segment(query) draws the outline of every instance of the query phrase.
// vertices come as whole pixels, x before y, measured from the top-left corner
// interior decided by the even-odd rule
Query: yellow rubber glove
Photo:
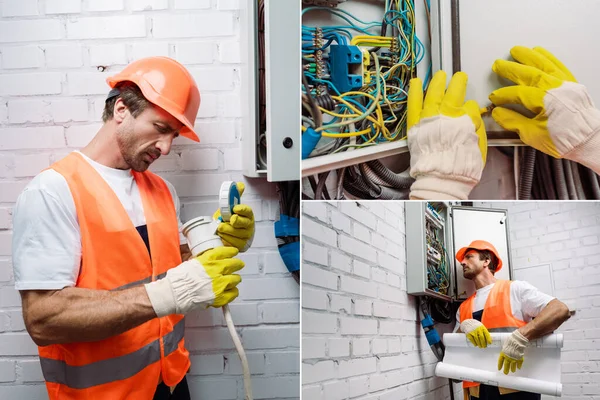
[[[411,187],[410,198],[415,199],[467,199],[472,189],[480,180],[487,156],[487,138],[479,107],[473,99],[465,103],[468,76],[462,72],[455,73],[446,91],[446,74],[441,70],[434,75],[424,100],[421,80],[417,78],[411,80],[408,96],[408,145],[411,157],[410,175],[417,180]]]
[[[185,314],[197,308],[216,307],[222,307],[235,299],[239,294],[237,286],[241,281],[241,277],[234,273],[244,267],[244,261],[234,258],[239,253],[236,248],[224,246],[208,250],[199,256],[168,270],[164,278],[145,285],[148,296],[157,316],[160,317],[172,314]]]
[[[474,319],[467,319],[460,323],[460,328],[462,332],[466,334],[467,338],[471,343],[477,347],[482,348],[486,348],[488,344],[492,344],[492,340],[489,332],[485,326],[479,321]]]
[[[215,296],[214,301],[208,305],[215,307],[222,307],[237,298],[239,294],[237,286],[241,281],[241,277],[233,273],[243,268],[245,264],[242,260],[233,258],[239,254],[238,249],[230,247],[220,247],[206,251],[196,258],[202,265],[207,274],[212,280],[212,289]]]
[[[244,204],[239,204],[233,207],[233,214],[229,222],[222,221],[216,230],[218,235],[226,245],[237,248],[240,252],[244,252],[248,250],[252,243],[255,231],[255,222],[252,208]],[[240,196],[242,195],[245,189],[244,183],[240,182],[235,182]],[[222,215],[218,209],[213,215],[213,219],[217,219]]]
[[[504,344],[498,360],[498,370],[503,370],[504,374],[508,375],[509,371],[516,372],[516,368],[520,369],[524,361],[524,353],[529,341],[517,330],[515,330],[510,337],[506,340]]]
[[[566,158],[584,164],[600,174],[600,164],[598,156],[600,149],[600,112],[595,106],[585,87],[577,82],[572,73],[550,52],[540,47],[530,48],[519,46],[511,48],[511,55],[517,62],[502,60],[496,60],[492,68],[495,73],[518,84],[493,91],[489,98],[497,106],[492,113],[494,120],[504,129],[517,132],[523,142],[539,150],[556,158]],[[532,119],[502,106],[508,104],[520,104],[536,115]]]

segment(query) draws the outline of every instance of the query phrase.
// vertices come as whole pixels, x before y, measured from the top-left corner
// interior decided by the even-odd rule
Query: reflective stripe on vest
[[[139,188],[148,234],[148,248],[115,193],[95,169],[79,153],[72,153],[50,167],[66,178],[74,202],[81,233],[81,263],[76,287],[111,291],[135,287],[164,277],[167,271],[181,263],[178,223],[174,203],[166,183],[152,172],[131,172]],[[172,315],[161,318],[155,318],[120,334],[94,342],[77,342],[39,347],[40,360],[50,400],[69,400],[107,398],[112,400],[139,399],[151,400],[160,379],[169,387],[181,382],[190,365],[189,354],[184,346],[185,322],[182,315]]]
[[[98,385],[129,378],[148,366],[160,360],[160,338],[132,353],[116,358],[112,358],[81,366],[70,366],[63,361],[40,357],[44,377],[47,382],[58,383],[77,389],[83,389]],[[174,327],[173,331],[163,336],[165,357],[169,355],[176,350],[179,342],[183,339],[185,330],[185,319],[181,319]]]
[[[481,323],[487,328],[489,332],[512,332],[515,330],[527,324],[523,321],[513,317],[510,299],[510,286],[512,282],[507,280],[497,280],[490,292],[486,301],[482,315]],[[476,294],[475,293],[462,303],[459,309],[460,322],[473,318],[473,304]],[[478,386],[479,383],[463,381],[463,388]]]

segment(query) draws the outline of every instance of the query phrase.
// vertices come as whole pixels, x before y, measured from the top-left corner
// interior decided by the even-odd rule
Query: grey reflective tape
[[[167,356],[176,350],[180,341],[184,338],[185,328],[185,318],[184,318],[173,326],[173,331],[163,336],[164,352],[165,357]]]
[[[70,366],[63,361],[39,357],[46,382],[62,384],[75,389],[83,389],[119,380],[123,380],[135,375],[149,365],[160,360],[160,346],[158,341],[154,341],[132,353],[122,356],[99,361],[83,366]]]
[[[158,339],[131,353],[121,356],[99,361],[82,366],[70,366],[63,361],[40,357],[40,361],[44,377],[47,382],[62,384],[75,389],[84,389],[99,385],[130,378],[148,366],[160,360],[160,343]],[[185,319],[181,319],[174,327],[173,331],[163,337],[165,357],[176,350],[179,342],[183,339],[185,330]]]
[[[152,282],[152,277],[146,277],[146,278],[133,282],[124,285],[110,290],[113,291],[122,290],[126,289],[143,284],[149,283]],[[161,274],[157,275],[157,280],[159,280],[165,277],[166,276],[166,272]]]

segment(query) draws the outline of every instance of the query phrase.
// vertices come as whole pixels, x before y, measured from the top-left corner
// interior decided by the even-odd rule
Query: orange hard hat
[[[120,82],[129,81],[135,83],[140,89],[146,99],[152,103],[160,107],[177,119],[184,125],[180,131],[181,135],[198,142],[200,141],[194,130],[194,124],[201,101],[199,91],[194,79],[185,67],[173,59],[166,57],[156,56],[141,59],[133,62],[127,66],[120,72],[113,76],[107,78],[107,82],[112,89]]]
[[[496,257],[498,261],[498,264],[495,272],[497,272],[501,269],[503,264],[498,252],[494,246],[490,243],[486,241],[480,240],[474,240],[469,246],[461,248],[456,254],[457,261],[462,262],[466,254],[469,249],[483,250],[487,250],[492,252]]]

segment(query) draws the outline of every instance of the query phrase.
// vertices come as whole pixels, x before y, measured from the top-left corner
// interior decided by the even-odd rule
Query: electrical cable
[[[578,199],[581,200],[585,200],[586,198],[585,192],[584,192],[582,184],[581,177],[579,171],[579,164],[573,161],[571,161],[572,165],[572,169],[574,182],[576,182],[575,187]]]
[[[563,165],[561,160],[553,157],[551,159],[555,180],[558,197],[559,200],[568,200],[569,197]]]
[[[598,183],[597,174],[592,170],[588,168],[586,168],[587,172],[590,182],[592,194],[592,198],[597,200],[600,199],[600,184]]]
[[[521,170],[521,181],[519,187],[519,194],[518,199],[525,200],[529,200],[531,197],[532,184],[533,180],[533,175],[535,167],[536,159],[536,150],[531,147],[526,147],[523,152],[524,154],[524,158]]]
[[[541,153],[542,159],[541,167],[542,177],[544,184],[546,188],[546,192],[549,200],[556,200],[556,193],[554,189],[554,184],[551,172],[550,165],[550,158],[547,154]]]
[[[566,159],[562,159],[563,164],[565,172],[567,187],[569,195],[569,199],[572,200],[576,200],[578,199],[577,194],[575,187],[574,179],[572,169],[572,165],[570,161]]]

